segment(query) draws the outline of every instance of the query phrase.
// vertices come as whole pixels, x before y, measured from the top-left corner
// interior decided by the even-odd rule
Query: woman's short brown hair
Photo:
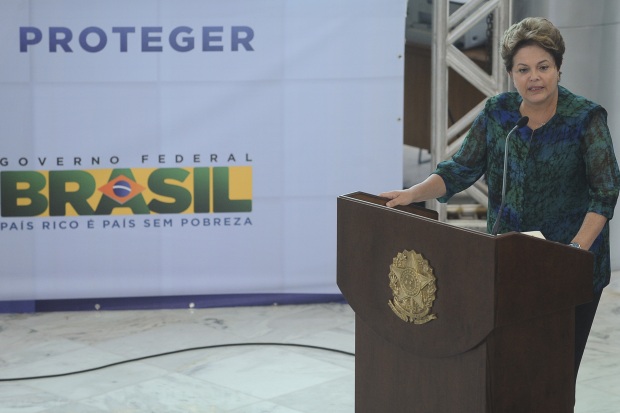
[[[564,41],[560,32],[549,20],[539,17],[529,17],[511,26],[504,34],[501,47],[501,55],[507,72],[511,72],[513,65],[513,58],[520,48],[530,45],[536,45],[544,49],[552,55],[558,70],[559,70],[562,64],[565,47]]]

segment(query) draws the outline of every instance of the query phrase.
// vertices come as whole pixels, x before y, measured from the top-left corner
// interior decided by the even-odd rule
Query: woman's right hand
[[[407,189],[390,191],[382,193],[379,196],[391,199],[387,202],[386,206],[391,207],[399,205],[408,205],[415,202],[421,202],[441,197],[446,194],[446,186],[442,177],[437,174],[431,174],[426,180]]]
[[[400,205],[408,205],[415,201],[414,200],[411,188],[404,190],[398,190],[390,191],[379,194],[379,196],[390,199],[385,205],[389,207],[394,207]]]

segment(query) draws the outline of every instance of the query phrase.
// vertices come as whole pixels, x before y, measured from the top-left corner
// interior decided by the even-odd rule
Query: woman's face
[[[513,61],[513,67],[510,75],[517,90],[526,103],[533,105],[539,105],[552,102],[557,96],[558,91],[559,73],[552,55],[544,49],[535,45],[523,46],[514,56]]]

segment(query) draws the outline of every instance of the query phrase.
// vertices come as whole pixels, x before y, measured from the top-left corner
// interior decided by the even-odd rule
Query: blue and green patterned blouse
[[[574,94],[560,86],[556,113],[550,121],[535,131],[526,126],[515,131],[509,141],[509,150],[505,206],[498,233],[533,231],[538,230],[549,240],[568,244],[579,230],[587,212],[594,212],[612,219],[620,187],[620,174],[606,121],[607,113],[601,106]],[[487,229],[489,233],[496,219],[501,200],[505,137],[521,117],[519,110],[522,99],[518,92],[507,92],[488,99],[484,109],[475,120],[460,150],[449,160],[440,163],[434,172],[442,177],[448,192],[438,201],[445,202],[453,195],[467,188],[484,175],[489,188]],[[594,291],[599,293],[610,281],[609,223],[608,222],[590,249],[595,254]]]

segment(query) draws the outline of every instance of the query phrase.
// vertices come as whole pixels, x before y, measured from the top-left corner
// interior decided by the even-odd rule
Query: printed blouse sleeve
[[[454,195],[466,189],[473,184],[484,174],[486,167],[486,156],[487,152],[486,135],[486,108],[476,118],[467,134],[459,151],[450,159],[439,163],[436,169],[433,173],[442,177],[446,186],[446,193],[443,197],[437,198],[439,202],[445,203]]]
[[[584,156],[589,186],[590,196],[589,211],[597,213],[611,219],[613,215],[620,188],[620,173],[614,151],[613,144],[607,124],[607,113],[602,107],[598,107],[592,115],[584,136]]]

